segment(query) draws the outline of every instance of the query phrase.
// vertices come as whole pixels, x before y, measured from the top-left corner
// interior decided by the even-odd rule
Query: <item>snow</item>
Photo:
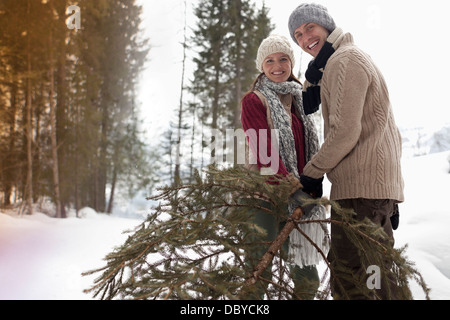
[[[140,220],[123,218],[96,213],[93,209],[86,208],[80,211],[81,218],[72,217],[65,219],[59,219],[51,218],[42,213],[36,213],[32,216],[17,217],[17,215],[0,213],[0,299],[5,300],[81,300],[92,299],[91,295],[83,293],[83,290],[89,288],[98,275],[84,276],[80,274],[104,265],[103,258],[117,246],[122,244],[128,235],[122,232],[131,229],[139,224]]]
[[[448,203],[450,187],[450,151],[412,158],[406,158],[403,162],[403,169],[405,184],[405,202],[400,205],[400,227],[395,231],[396,243],[400,245],[408,244],[407,256],[415,263],[431,290],[431,299],[450,299],[450,234],[448,229],[450,225],[450,207]]]
[[[96,275],[82,277],[81,273],[104,265],[103,258],[117,246],[122,244],[128,235],[122,232],[138,226],[143,219],[96,213],[93,209],[85,208],[80,213],[81,219],[73,216],[66,219],[56,219],[39,212],[31,216],[18,217],[16,213],[0,211],[0,300],[92,300],[91,294],[86,294],[82,291],[91,286]],[[449,159],[450,151],[425,156],[403,159],[403,168],[406,202],[400,205],[400,228],[394,232],[397,246],[408,244],[407,257],[415,263],[431,290],[430,297],[437,300],[450,299],[450,234],[447,229],[450,225],[450,210],[447,201],[450,188]],[[416,284],[412,282],[411,286],[415,299],[424,299],[424,294]]]

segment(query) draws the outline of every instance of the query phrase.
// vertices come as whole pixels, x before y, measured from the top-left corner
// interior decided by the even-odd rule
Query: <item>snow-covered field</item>
[[[431,290],[430,299],[450,299],[450,202],[450,175],[449,171],[450,151],[413,158],[406,158],[403,162],[403,171],[405,183],[405,202],[400,205],[400,227],[394,232],[397,246],[408,244],[407,256],[415,263]],[[417,294],[414,298],[419,299],[423,298],[423,294]]]
[[[87,209],[82,212],[84,218],[53,219],[41,213],[36,213],[32,216],[19,217],[13,212],[0,212],[0,300],[75,300],[92,299],[91,295],[83,293],[83,289],[89,288],[92,284],[95,276],[83,277],[81,273],[104,265],[103,257],[115,247],[123,243],[127,236],[123,231],[131,229],[139,224],[141,220],[99,214]],[[450,299],[450,218],[449,192],[450,182],[448,152],[403,159],[403,170],[405,181],[406,202],[400,205],[400,227],[395,233],[397,246],[408,244],[407,255],[415,263],[431,290],[431,299]],[[412,284],[414,299],[423,299],[424,295],[418,285]]]
[[[98,214],[90,208],[82,211],[84,218],[53,219],[41,213],[36,213],[32,216],[17,217],[10,214],[0,214],[0,299],[17,300],[70,300],[91,299],[90,295],[84,294],[83,290],[88,288],[93,284],[93,280],[97,275],[81,277],[81,273],[104,265],[103,257],[115,247],[123,243],[127,236],[122,231],[134,228],[140,221],[131,219],[112,217],[102,214]]]

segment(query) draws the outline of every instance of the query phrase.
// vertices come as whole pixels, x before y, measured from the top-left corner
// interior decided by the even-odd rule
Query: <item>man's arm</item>
[[[328,111],[328,132],[324,142],[319,151],[304,168],[303,175],[317,179],[334,169],[353,149],[357,144],[361,134],[362,126],[361,120],[367,92],[369,84],[369,77],[366,70],[363,67],[356,59],[342,56],[326,66],[327,75],[324,75],[325,87],[321,88],[326,99]]]

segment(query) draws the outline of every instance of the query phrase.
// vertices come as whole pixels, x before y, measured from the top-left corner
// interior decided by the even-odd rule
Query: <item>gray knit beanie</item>
[[[295,62],[294,52],[292,47],[289,42],[288,38],[284,37],[285,36],[273,34],[268,37],[262,41],[259,48],[257,53],[256,64],[257,69],[261,72],[263,72],[262,66],[265,58],[270,55],[276,53],[280,52],[288,55],[291,61],[292,68],[294,68]]]
[[[295,43],[297,42],[294,36],[294,33],[297,28],[303,24],[312,22],[322,26],[331,32],[333,32],[336,27],[336,25],[333,19],[329,14],[327,8],[322,5],[313,3],[303,3],[296,8],[291,14],[288,23],[290,34]]]

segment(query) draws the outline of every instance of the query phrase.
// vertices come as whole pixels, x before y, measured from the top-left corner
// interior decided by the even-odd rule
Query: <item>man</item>
[[[403,184],[400,162],[401,154],[401,137],[395,122],[385,81],[382,75],[370,57],[356,46],[350,33],[344,33],[336,24],[324,6],[317,4],[301,4],[292,13],[289,20],[289,29],[292,39],[306,52],[314,57],[305,73],[306,79],[303,90],[304,109],[315,113],[321,103],[324,122],[324,142],[317,154],[307,163],[300,178],[304,191],[317,196],[322,196],[322,181],[325,173],[332,184],[330,198],[338,202],[342,208],[354,209],[358,220],[366,217],[384,229],[390,239],[385,239],[386,245],[394,246],[393,229],[397,229],[398,215],[393,216],[398,203],[404,201]],[[366,276],[366,271],[362,266],[356,248],[338,225],[332,223],[331,230],[332,244],[328,258],[333,265],[341,261],[355,275]],[[337,284],[338,272],[332,280],[332,293],[334,298],[364,299],[376,297],[368,297],[351,282],[341,279]],[[395,299],[395,290],[386,287],[382,281],[382,288],[376,291],[377,296],[386,299]],[[332,219],[338,219],[337,213],[332,209]]]

